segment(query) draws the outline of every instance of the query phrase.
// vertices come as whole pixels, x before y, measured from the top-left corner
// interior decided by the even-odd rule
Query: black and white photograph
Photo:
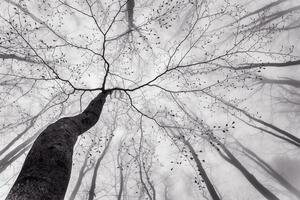
[[[300,200],[300,0],[0,0],[0,200]]]

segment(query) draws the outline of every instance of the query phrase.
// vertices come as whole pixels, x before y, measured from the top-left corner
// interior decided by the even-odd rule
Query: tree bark
[[[94,99],[90,103],[86,109],[81,114],[71,117],[62,118],[50,125],[38,136],[33,145],[26,158],[20,173],[9,193],[6,200],[63,200],[69,182],[72,165],[73,148],[79,135],[83,133],[95,125],[99,118],[107,95],[110,91],[106,91],[101,93]]]

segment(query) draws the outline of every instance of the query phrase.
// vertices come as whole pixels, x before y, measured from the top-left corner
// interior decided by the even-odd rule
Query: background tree
[[[232,146],[237,140],[249,149],[256,152],[257,156],[272,168],[277,157],[283,155],[297,163],[299,152],[299,110],[297,85],[300,59],[298,41],[300,3],[296,0],[238,1],[219,0],[215,1],[180,0],[174,1],[80,0],[76,1],[54,0],[47,1],[5,0],[0,3],[0,63],[0,113],[1,139],[0,190],[5,198],[16,179],[28,150],[40,133],[47,131],[53,122],[61,122],[73,116],[83,116],[84,110],[103,94],[108,95],[99,121],[84,128],[80,121],[81,131],[77,141],[74,145],[74,153],[70,154],[68,171],[72,168],[71,181],[65,181],[64,188],[69,184],[65,199],[164,199],[243,199],[245,194],[250,199],[263,199],[268,195],[252,185],[247,174],[256,179],[261,188],[280,199],[298,198],[278,181],[270,177],[270,172],[257,167],[251,158]],[[87,154],[89,168],[82,180],[78,179]],[[74,188],[79,188],[75,196],[71,195]],[[297,187],[297,182],[291,182],[292,187]],[[110,138],[106,134],[114,130]],[[99,165],[93,165],[100,158]],[[73,144],[68,151],[73,151]],[[72,166],[70,160],[73,155]],[[202,174],[198,172],[200,166]]]

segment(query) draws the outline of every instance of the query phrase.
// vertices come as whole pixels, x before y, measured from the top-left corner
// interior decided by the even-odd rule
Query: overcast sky
[[[101,0],[55,1],[5,0],[0,3],[0,152],[0,200],[5,198],[18,174],[30,146],[34,139],[46,126],[62,117],[78,114],[99,92],[107,69],[106,60],[110,65],[105,88],[139,89],[130,92],[115,91],[108,98],[99,122],[79,138],[74,150],[72,173],[65,199],[69,199],[82,170],[84,175],[75,199],[87,199],[95,166],[111,136],[112,140],[98,170],[95,199],[116,199],[120,185],[120,167],[125,178],[123,199],[146,199],[147,195],[141,184],[138,162],[145,163],[144,181],[148,175],[156,191],[156,199],[177,200],[211,199],[192,159],[184,153],[185,148],[182,142],[175,139],[170,130],[162,125],[183,127],[173,130],[176,134],[183,134],[190,141],[210,179],[222,199],[227,200],[265,199],[236,168],[222,158],[208,139],[200,135],[206,126],[261,183],[281,199],[298,199],[244,154],[236,140],[254,152],[293,185],[300,190],[300,149],[251,126],[258,126],[271,131],[223,102],[228,102],[258,118],[281,128],[300,138],[300,120],[300,75],[299,65],[279,68],[272,67],[238,70],[233,69],[243,67],[250,63],[274,62],[278,63],[300,59],[299,35],[300,3],[296,0],[241,1],[227,0],[207,1],[169,0],[136,1],[132,14],[134,26],[129,31],[126,1]],[[296,80],[295,85],[279,83],[273,80],[292,80]],[[11,59],[7,55],[19,56]],[[96,89],[91,92],[82,89]],[[147,188],[152,187],[146,182]]]

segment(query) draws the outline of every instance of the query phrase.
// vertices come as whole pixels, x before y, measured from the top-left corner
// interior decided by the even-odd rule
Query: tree
[[[248,197],[254,199],[280,199],[293,198],[293,192],[286,193],[287,185],[281,182],[286,178],[278,176],[260,155],[269,152],[270,159],[285,151],[290,159],[297,159],[300,143],[298,119],[298,98],[300,51],[296,44],[299,30],[300,6],[296,0],[242,1],[221,0],[213,1],[181,0],[176,1],[92,0],[68,1],[64,0],[30,1],[5,0],[0,3],[0,64],[0,92],[1,134],[0,149],[1,155],[0,180],[7,180],[9,184],[0,187],[7,199],[99,199],[178,199],[242,199],[243,188]],[[231,146],[232,138],[255,149],[256,157],[242,154]],[[232,185],[239,184],[240,191],[235,191],[226,184],[230,179]],[[285,112],[287,103],[293,107],[293,113]],[[183,183],[190,186],[181,191],[177,186]],[[160,180],[161,175],[169,180],[167,186]],[[253,161],[260,166],[264,173],[252,166]],[[288,188],[297,188],[291,182]],[[269,174],[278,177],[271,179]]]
[[[300,191],[296,188],[287,180],[272,168],[272,166],[265,162],[265,161],[252,151],[237,141],[238,145],[241,147],[244,154],[256,163],[275,179],[281,184],[288,190],[299,198],[300,198]]]
[[[108,92],[106,91],[98,95],[81,114],[72,117],[62,118],[47,127],[38,137],[34,142],[26,158],[21,171],[11,190],[6,199],[10,200],[21,199],[64,199],[70,176],[72,163],[73,148],[76,142],[78,136],[82,134],[95,125],[99,118]]]

